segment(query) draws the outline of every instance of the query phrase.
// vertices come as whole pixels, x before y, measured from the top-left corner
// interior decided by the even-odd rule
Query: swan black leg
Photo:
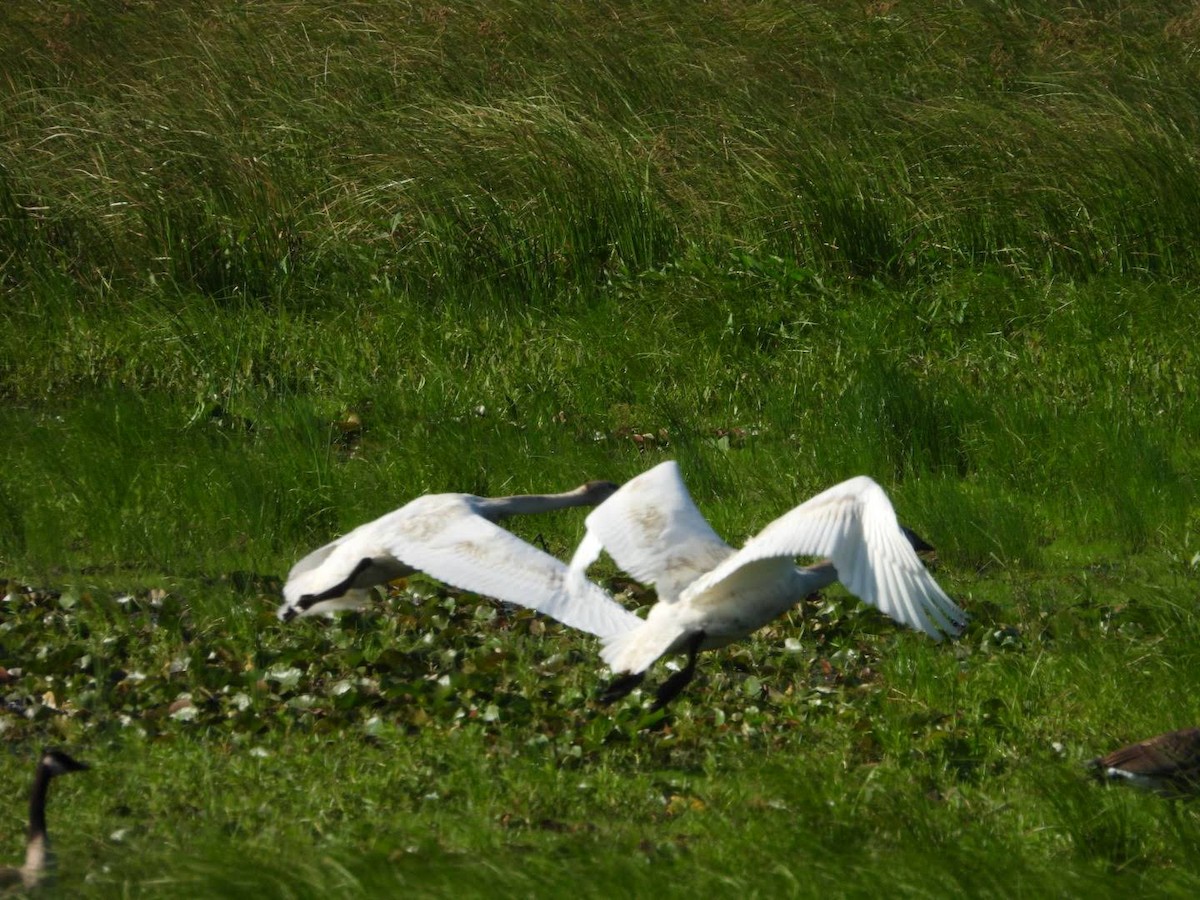
[[[616,678],[600,691],[597,698],[604,703],[611,703],[628,695],[643,682],[646,673],[644,671],[624,675]]]
[[[688,655],[688,660],[684,668],[667,679],[660,687],[656,695],[656,699],[650,711],[660,710],[673,700],[694,677],[698,653],[705,637],[705,633],[701,631],[694,634],[688,641],[686,648]]]

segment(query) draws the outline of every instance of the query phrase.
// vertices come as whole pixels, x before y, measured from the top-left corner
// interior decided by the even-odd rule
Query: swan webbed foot
[[[599,701],[606,704],[614,702],[628,695],[642,683],[646,675],[644,671],[620,676],[614,679],[598,693]]]
[[[655,701],[651,708],[651,712],[661,710],[680,694],[683,689],[693,679],[695,672],[694,666],[690,666],[680,671],[675,673],[660,686],[657,692]]]
[[[688,661],[684,668],[667,679],[658,689],[655,701],[651,708],[652,712],[661,710],[674,699],[694,678],[698,653],[705,637],[705,633],[701,631],[694,634],[688,641],[686,647],[688,655]]]

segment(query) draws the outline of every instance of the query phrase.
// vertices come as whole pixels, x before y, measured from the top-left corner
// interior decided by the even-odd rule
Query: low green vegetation
[[[6,446],[0,473],[0,732],[0,847],[19,857],[26,787],[39,746],[62,742],[95,769],[54,784],[50,815],[65,896],[697,895],[900,896],[1194,895],[1200,883],[1200,818],[1190,806],[1089,784],[1078,764],[1123,742],[1197,722],[1200,420],[1199,16],[1191,3],[679,3],[633,4],[115,3],[77,0],[0,7],[0,429]],[[936,578],[974,617],[964,638],[947,645],[899,629],[836,588],[738,646],[703,656],[699,678],[665,715],[592,700],[605,677],[593,639],[415,576],[366,613],[281,626],[272,615],[287,568],[312,547],[421,493],[560,491],[592,478],[624,479],[674,457],[712,525],[735,544],[795,504],[850,474],[869,473],[886,487],[904,521],[937,547]],[[580,511],[518,521],[513,530],[565,558],[583,532]],[[604,581],[633,608],[651,599],[602,567]]]

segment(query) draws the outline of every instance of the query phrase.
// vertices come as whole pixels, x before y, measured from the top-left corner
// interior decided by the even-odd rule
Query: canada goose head
[[[72,772],[87,770],[91,767],[86,763],[76,760],[64,751],[57,749],[47,749],[43,752],[40,762],[40,767],[47,771],[50,777],[54,777]]]
[[[0,889],[20,884],[27,889],[32,889],[44,881],[52,871],[53,865],[46,825],[46,811],[49,783],[56,776],[90,768],[87,764],[75,759],[62,750],[48,748],[42,752],[37,768],[30,797],[29,820],[24,864],[20,867],[0,868]]]

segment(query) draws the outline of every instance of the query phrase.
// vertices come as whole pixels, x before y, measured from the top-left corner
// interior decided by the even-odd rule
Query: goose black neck
[[[45,765],[39,765],[36,774],[31,793],[28,836],[32,838],[46,833],[45,811],[49,784],[53,776],[49,768]]]

